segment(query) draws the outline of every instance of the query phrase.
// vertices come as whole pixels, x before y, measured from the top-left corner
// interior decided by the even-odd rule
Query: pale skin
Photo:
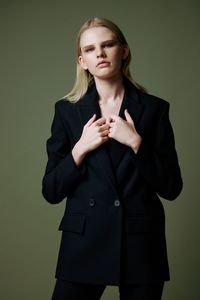
[[[136,154],[138,151],[142,140],[141,136],[137,133],[133,120],[127,110],[124,110],[125,120],[118,116],[124,93],[123,80],[122,81],[121,66],[122,60],[126,58],[129,52],[129,49],[127,45],[120,45],[112,31],[105,27],[94,27],[86,30],[81,36],[80,42],[81,54],[79,57],[79,62],[82,68],[89,71],[93,75],[99,97],[99,102],[102,118],[96,119],[95,113],[84,126],[81,137],[72,149],[72,155],[77,166],[81,164],[86,155],[110,139],[114,139],[123,144],[131,148]]]

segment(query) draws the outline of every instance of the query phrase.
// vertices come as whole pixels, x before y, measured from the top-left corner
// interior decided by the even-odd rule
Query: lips
[[[96,66],[96,67],[105,66],[109,64],[109,62],[104,60],[100,61]]]

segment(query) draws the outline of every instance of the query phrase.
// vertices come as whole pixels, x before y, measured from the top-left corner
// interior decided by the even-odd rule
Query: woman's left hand
[[[111,115],[108,119],[109,125],[110,123],[110,128],[108,136],[111,138],[113,138],[119,142],[126,145],[131,147],[135,153],[137,153],[141,144],[142,140],[141,136],[137,133],[134,123],[134,122],[126,108],[125,112],[125,116],[126,120],[125,120],[120,117],[115,115]]]

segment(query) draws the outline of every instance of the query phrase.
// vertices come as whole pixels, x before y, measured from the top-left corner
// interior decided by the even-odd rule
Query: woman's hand
[[[126,108],[125,113],[126,122],[125,120],[124,120],[120,117],[115,115],[111,115],[109,118],[110,129],[108,134],[109,138],[113,138],[119,142],[126,145],[131,147],[135,153],[137,153],[141,144],[142,140],[141,136],[137,133],[134,123]]]
[[[75,163],[79,166],[87,153],[95,149],[109,139],[108,135],[109,133],[109,129],[110,127],[108,123],[106,123],[106,118],[102,117],[95,121],[96,117],[95,113],[84,126],[83,129],[82,134],[80,138],[72,150],[72,153]]]

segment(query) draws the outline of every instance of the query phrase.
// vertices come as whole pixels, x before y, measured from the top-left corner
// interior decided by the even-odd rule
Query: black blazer
[[[137,155],[131,148],[113,140],[109,141],[111,147],[108,149],[106,143],[86,155],[81,165],[77,167],[70,152],[80,137],[85,124],[96,112],[97,118],[101,117],[95,84],[90,87],[84,97],[74,104],[62,99],[55,104],[55,113],[52,125],[52,135],[47,141],[48,160],[43,180],[43,197],[52,204],[58,203],[67,197],[66,208],[59,227],[62,232],[62,236],[55,277],[71,281],[97,284],[116,285],[123,281],[127,283],[148,283],[163,280],[169,280],[169,274],[165,236],[165,218],[163,206],[158,196],[172,201],[180,194],[182,187],[182,181],[175,146],[174,137],[168,114],[169,110],[169,103],[154,96],[139,91],[131,82],[125,79],[125,95],[121,106],[119,115],[125,119],[124,111],[126,107],[134,121],[138,132],[142,137],[142,143]]]

